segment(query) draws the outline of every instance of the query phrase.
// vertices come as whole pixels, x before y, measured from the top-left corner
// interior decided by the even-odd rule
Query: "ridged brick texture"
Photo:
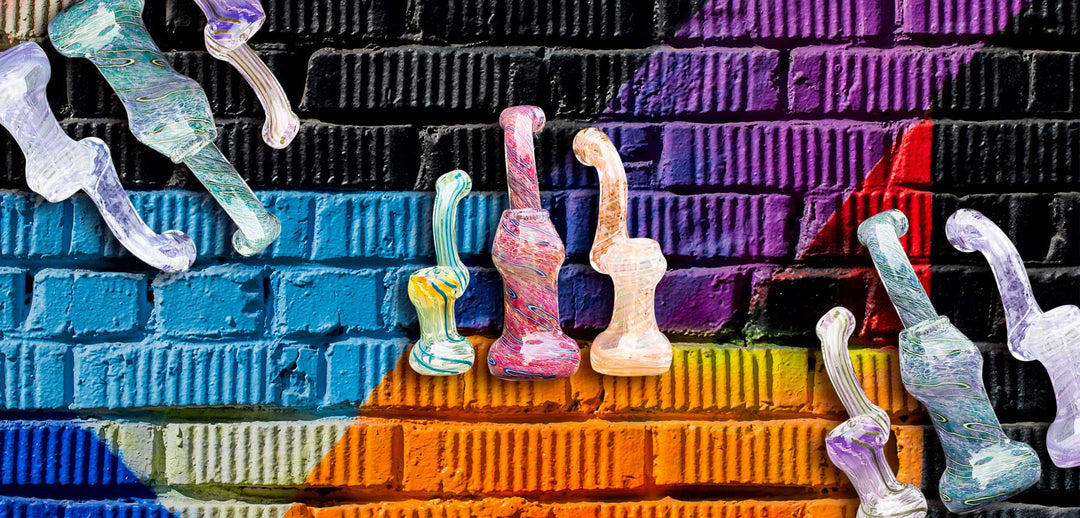
[[[985,518],[1080,518],[1078,474],[1053,467],[1044,453],[1045,430],[1056,410],[1045,369],[1010,356],[996,287],[982,257],[956,252],[944,237],[944,220],[958,208],[976,208],[1001,225],[1028,263],[1036,296],[1045,308],[1076,303],[1080,287],[1080,196],[1077,192],[1080,4],[1075,0],[451,0],[441,1],[263,0],[267,19],[250,43],[280,81],[302,123],[292,146],[274,151],[259,138],[264,112],[240,75],[203,48],[204,16],[192,0],[147,1],[143,18],[170,62],[205,87],[218,125],[217,144],[282,224],[282,236],[264,253],[245,259],[231,249],[233,226],[189,171],[134,140],[116,96],[88,61],[63,59],[42,35],[59,2],[0,0],[0,48],[29,39],[41,42],[52,63],[49,102],[69,135],[104,139],[137,211],[155,230],[182,229],[197,245],[200,259],[188,273],[155,273],[118,246],[85,195],[52,205],[27,190],[22,153],[4,131],[0,141],[0,518],[431,518],[489,516],[536,518],[855,516],[855,491],[825,455],[825,434],[847,417],[825,371],[813,325],[828,308],[844,304],[859,318],[849,352],[863,389],[894,423],[886,457],[901,479],[926,489],[932,518],[947,516],[935,493],[944,460],[924,410],[902,387],[896,343],[900,323],[854,230],[878,210],[901,208],[912,225],[902,240],[938,310],[981,347],[988,396],[1010,435],[1035,445],[1045,464],[1038,487],[979,514]],[[538,104],[549,118],[535,141],[542,200],[569,252],[559,276],[561,324],[582,346],[582,367],[569,379],[510,383],[492,378],[483,362],[503,323],[502,284],[489,251],[507,196],[499,111],[516,103]],[[599,126],[615,143],[628,173],[630,235],[657,239],[670,266],[656,290],[656,320],[675,345],[672,369],[659,377],[600,377],[590,368],[590,342],[611,321],[612,283],[588,264],[597,211],[597,172],[577,162],[570,145],[580,128]],[[405,353],[419,334],[407,287],[409,274],[435,262],[430,221],[435,180],[456,167],[471,173],[474,191],[461,202],[457,238],[473,282],[457,305],[457,324],[476,348],[477,367],[459,377],[421,377],[408,368]]]

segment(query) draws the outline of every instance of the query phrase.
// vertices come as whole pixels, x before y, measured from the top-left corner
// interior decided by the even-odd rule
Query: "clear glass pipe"
[[[209,102],[197,82],[173,70],[147,31],[141,16],[143,0],[83,0],[72,4],[53,19],[49,27],[50,38],[60,53],[69,57],[84,57],[94,63],[118,95],[127,111],[130,129],[139,141],[179,163],[186,163],[239,228],[233,237],[233,247],[242,255],[252,255],[265,249],[280,234],[280,224],[277,218],[269,213],[213,142],[217,134]]]
[[[580,351],[576,342],[562,332],[559,318],[558,297],[558,274],[565,257],[565,248],[551,221],[548,211],[541,209],[533,140],[533,135],[545,125],[544,111],[534,106],[516,106],[503,111],[499,119],[504,132],[510,208],[502,213],[492,248],[493,263],[504,280],[504,332],[489,349],[488,364],[490,372],[496,377],[512,380],[564,378],[573,375],[580,363]]]
[[[45,92],[51,73],[47,54],[35,43],[24,43],[0,54],[0,123],[12,134],[26,158],[26,179],[30,189],[54,203],[65,200],[80,190],[84,191],[97,207],[109,228],[123,246],[144,262],[167,273],[188,270],[196,256],[195,244],[186,234],[172,230],[159,234],[152,231],[140,217],[121,185],[107,145],[99,139],[89,138],[76,142],[64,132],[49,107]]]
[[[669,370],[673,354],[670,342],[658,327],[655,315],[655,291],[667,268],[667,262],[657,241],[646,238],[629,238],[626,221],[628,190],[625,171],[617,149],[603,132],[595,128],[586,128],[577,134],[573,143],[574,154],[582,164],[596,168],[600,179],[600,196],[597,228],[590,256],[590,263],[596,271],[611,276],[614,287],[613,313],[609,326],[594,339],[590,351],[590,362],[593,369],[602,374],[621,376],[643,376],[664,374]]]
[[[457,245],[457,213],[460,200],[471,190],[472,182],[468,174],[459,169],[440,176],[436,185],[436,194],[433,212],[433,229],[437,262],[437,266],[418,270],[410,276],[408,288],[409,297],[417,312],[421,334],[419,341],[413,345],[409,357],[409,364],[413,370],[422,375],[444,376],[464,373],[473,367],[475,354],[472,344],[457,332],[454,302],[464,294],[470,282],[469,272],[459,257]]]
[[[194,0],[206,17],[208,22],[204,30],[204,42],[210,56],[228,63],[240,73],[255,92],[267,117],[262,129],[262,138],[267,145],[277,149],[285,148],[292,142],[299,129],[299,119],[292,109],[288,98],[278,80],[248,45],[248,40],[263,26],[266,16],[259,0]]]
[[[889,210],[869,218],[858,227],[858,238],[868,249],[881,279],[905,327],[899,338],[901,376],[906,389],[927,408],[946,458],[946,470],[939,483],[940,498],[950,511],[958,513],[972,512],[992,503],[1004,500],[1035,484],[1040,478],[1040,462],[1034,450],[1026,444],[1010,440],[1004,433],[988,399],[982,379],[983,360],[978,348],[943,316],[938,316],[898,239],[908,231],[908,220],[899,210]]]
[[[847,349],[849,340],[855,329],[856,322],[854,315],[844,307],[835,307],[821,317],[816,326],[817,335],[821,343],[827,373],[850,418],[830,432],[825,440],[829,459],[846,474],[860,497],[860,505],[857,512],[859,518],[883,517],[910,518],[923,518],[927,511],[926,499],[917,487],[899,482],[888,464],[883,451],[891,436],[890,421],[886,412],[872,403],[864,392],[855,372]]]
[[[1026,270],[1018,251],[1002,230],[982,214],[973,210],[963,209],[954,213],[947,221],[946,234],[951,244],[963,252],[980,251],[991,266],[1005,311],[1009,348],[1015,358],[1025,361],[1038,360],[1046,368],[1056,395],[1057,415],[1048,432],[1047,439],[1048,453],[1055,465],[1064,468],[1080,466],[1080,308],[1073,305],[1061,306],[1044,313],[1034,297]]]

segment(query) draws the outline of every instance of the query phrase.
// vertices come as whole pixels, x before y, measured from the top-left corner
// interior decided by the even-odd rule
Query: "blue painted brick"
[[[647,237],[658,241],[666,256],[699,259],[738,259],[781,258],[793,255],[795,228],[799,221],[794,212],[796,203],[791,197],[783,195],[754,195],[723,193],[699,195],[677,195],[663,192],[633,191],[629,194],[627,213],[628,230],[632,237]],[[567,227],[565,241],[568,254],[587,254],[592,245],[597,217],[598,196],[595,191],[572,191],[559,201],[564,204]]]
[[[74,408],[126,408],[149,407],[250,405],[308,407],[317,404],[319,361],[318,352],[310,346],[259,341],[210,344],[143,343],[137,344],[98,344],[79,347],[74,354]]]
[[[60,343],[7,339],[0,343],[0,405],[2,409],[32,410],[37,409],[57,409],[66,406],[65,391],[68,370],[65,358],[69,346]]]
[[[174,518],[173,514],[166,506],[153,502],[141,502],[131,503],[119,501],[108,501],[92,502],[70,502],[65,509],[64,518]]]
[[[0,489],[4,486],[76,486],[107,487],[130,486],[144,496],[153,493],[142,485],[137,475],[129,470],[121,459],[91,430],[70,422],[38,421],[2,421],[0,425]]]
[[[265,276],[262,268],[236,264],[228,264],[170,275],[159,275],[153,282],[154,300],[153,320],[156,329],[169,336],[201,336],[218,337],[251,335],[264,329],[266,299],[264,283]]]
[[[348,406],[357,407],[367,401],[375,388],[382,381],[386,374],[395,368],[410,343],[405,340],[380,340],[357,338],[331,344],[326,352],[327,370],[325,406]]]
[[[143,327],[146,316],[146,299],[147,281],[145,275],[77,270],[45,269],[35,275],[32,301],[26,324],[27,330],[32,333],[54,336],[115,336],[129,334]]]
[[[325,267],[297,267],[277,270],[272,275],[274,295],[274,318],[273,331],[278,335],[321,334],[380,329],[381,290],[384,273],[377,270],[359,270]]]
[[[62,518],[63,514],[63,502],[52,500],[41,500],[28,498],[8,497],[0,497],[0,518]]]
[[[281,223],[281,234],[262,255],[277,258],[306,258],[310,256],[313,240],[312,236],[314,225],[316,199],[327,195],[322,193],[267,192],[260,194],[260,198],[266,205],[267,209],[278,217]]]
[[[39,196],[30,193],[0,192],[0,228],[5,229],[0,234],[0,257],[22,259],[20,258],[56,257],[66,253],[66,244],[64,238],[64,203],[49,203]]]
[[[0,330],[14,330],[21,324],[26,310],[27,271],[19,268],[0,267]]]

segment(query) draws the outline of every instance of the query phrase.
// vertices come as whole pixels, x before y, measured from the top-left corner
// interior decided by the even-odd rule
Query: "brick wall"
[[[887,207],[903,208],[913,223],[904,241],[939,309],[984,348],[987,390],[1008,433],[1038,448],[1045,468],[1040,484],[985,516],[1080,517],[1080,469],[1057,470],[1045,455],[1044,434],[1055,405],[1042,367],[1015,361],[1003,346],[1003,315],[988,270],[979,258],[957,253],[943,237],[943,220],[958,207],[976,207],[1002,225],[1029,262],[1037,295],[1046,307],[1076,303],[1080,286],[1078,18],[1077,0],[755,0],[743,3],[720,0],[270,0],[256,47],[284,85],[305,123],[292,147],[276,152],[260,143],[258,102],[237,74],[201,51],[201,15],[190,0],[148,0],[145,19],[173,64],[205,85],[221,129],[219,144],[283,224],[282,237],[264,254],[247,260],[230,251],[230,225],[189,174],[135,141],[108,86],[88,62],[53,57],[52,103],[71,135],[106,139],[140,212],[153,227],[182,229],[195,239],[201,257],[192,271],[171,276],[148,271],[113,241],[85,197],[52,206],[26,191],[21,154],[6,135],[0,141],[0,382],[0,517],[280,518],[395,516],[855,516],[855,492],[824,455],[824,435],[845,416],[824,372],[812,325],[827,308],[843,303],[860,318],[853,359],[868,394],[893,417],[896,448],[888,453],[903,480],[919,484],[933,500],[944,461],[921,408],[901,387],[894,347],[899,324],[853,231],[859,220]],[[611,283],[586,264],[596,212],[596,176],[573,159],[569,147],[575,130],[599,122],[621,149],[630,180],[630,232],[659,240],[671,266],[656,296],[658,318],[677,346],[672,371],[656,378],[603,378],[584,366],[569,380],[508,383],[491,378],[482,366],[452,379],[416,376],[401,359],[417,330],[404,282],[410,272],[433,261],[429,214],[435,177],[458,166],[473,175],[476,192],[463,201],[458,239],[475,280],[457,309],[482,358],[501,324],[500,280],[488,257],[495,226],[506,199],[498,111],[517,102],[539,104],[551,120],[538,142],[542,189],[570,255],[560,277],[562,321],[584,343],[608,323]],[[0,42],[39,38],[58,1],[0,0]]]

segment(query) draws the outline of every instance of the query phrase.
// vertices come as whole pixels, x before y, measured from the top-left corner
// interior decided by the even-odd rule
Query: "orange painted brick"
[[[648,435],[644,424],[589,421],[581,423],[532,424],[455,423],[437,422],[403,425],[403,491],[437,495],[524,494],[552,491],[626,490],[644,487],[646,480]]]
[[[849,352],[853,366],[864,390],[872,402],[887,411],[892,419],[906,422],[919,417],[924,413],[922,407],[904,388],[900,374],[898,351],[894,348],[886,349],[850,349]],[[815,360],[813,412],[817,414],[836,415],[846,419],[847,415],[828,376],[820,351],[815,351]]]
[[[653,424],[653,473],[656,485],[667,486],[710,484],[717,485],[752,485],[822,487],[835,487],[847,483],[846,477],[827,460],[824,437],[839,422],[815,419],[746,422],[677,422]]]
[[[480,516],[489,517],[518,517],[526,504],[525,500],[518,498],[491,498],[471,501],[443,500],[413,500],[381,502],[318,508],[311,509],[315,518],[468,518]]]
[[[491,376],[484,362],[492,339],[480,337],[469,337],[477,349],[477,365],[465,374],[445,377],[421,376],[408,367],[404,358],[374,391],[370,400],[363,406],[363,410],[377,414],[441,416],[454,417],[483,415],[508,415],[532,413],[562,414],[589,410],[588,405],[579,404],[573,397],[598,400],[600,391],[599,383],[576,382],[577,387],[572,391],[571,384],[575,381],[567,379],[524,382],[512,382],[500,380]],[[599,377],[588,369],[582,369],[584,376]]]
[[[397,485],[395,467],[398,463],[394,435],[401,432],[395,423],[380,420],[358,419],[351,424],[307,476],[305,484],[313,486],[391,488]]]
[[[831,499],[780,501],[733,500],[687,502],[664,498],[659,500],[635,502],[602,502],[557,503],[531,509],[532,513],[523,513],[522,518],[544,517],[559,518],[651,518],[655,517],[674,518],[809,518],[813,517],[832,518],[853,517],[858,506],[858,500],[847,500]]]
[[[783,348],[747,348],[695,346],[676,346],[671,370],[664,375],[649,377],[603,377],[603,401],[598,412],[605,414],[663,413],[676,415],[711,414],[715,415],[772,411],[804,411],[810,402],[807,354],[805,349]]]
[[[893,434],[897,442],[898,468],[897,478],[902,482],[913,484],[918,487],[922,487],[923,477],[924,437],[927,430],[924,426],[912,425],[914,426],[893,426]]]

